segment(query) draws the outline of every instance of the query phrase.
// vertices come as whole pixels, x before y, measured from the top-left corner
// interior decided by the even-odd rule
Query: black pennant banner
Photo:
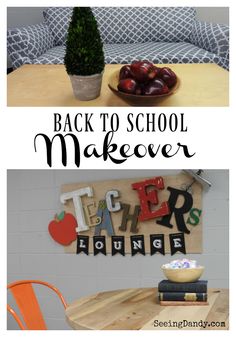
[[[186,254],[185,241],[184,233],[177,233],[173,234],[169,234],[170,244],[171,251],[171,255],[173,255],[177,252],[182,252],[180,253]]]
[[[165,245],[164,234],[153,234],[151,235],[150,236],[150,254],[153,255],[158,252],[163,255],[165,255]]]
[[[89,236],[77,235],[77,249],[76,253],[79,254],[82,252],[86,253],[85,254],[89,255]]]
[[[179,233],[169,234],[170,248],[171,255],[173,255],[177,252],[180,252],[186,255],[185,238],[184,233]],[[165,256],[165,238],[164,234],[150,234],[150,256],[159,253]],[[130,237],[131,251],[132,257],[138,253],[145,255],[145,246],[144,235],[134,235]],[[111,239],[112,256],[119,254],[125,256],[125,236],[112,236]],[[93,236],[94,256],[100,253],[106,255],[106,236]],[[89,255],[89,236],[77,235],[77,249],[76,253],[79,254],[83,252],[87,255]]]
[[[125,255],[125,240],[124,236],[112,236],[112,255],[119,254],[123,255],[124,257]]]
[[[94,236],[93,238],[94,252],[94,256],[100,253],[104,255],[106,255],[106,237],[104,236]]]
[[[132,257],[138,253],[145,255],[145,248],[144,239],[144,235],[133,235],[135,236],[130,236],[131,250]]]

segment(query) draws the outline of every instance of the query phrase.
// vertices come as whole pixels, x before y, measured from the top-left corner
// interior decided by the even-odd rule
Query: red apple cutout
[[[48,229],[51,236],[56,242],[60,244],[65,246],[70,244],[71,243],[76,240],[77,236],[76,228],[77,226],[77,222],[75,218],[72,214],[63,212],[62,211],[58,216],[56,213],[54,220],[52,220],[49,224]]]

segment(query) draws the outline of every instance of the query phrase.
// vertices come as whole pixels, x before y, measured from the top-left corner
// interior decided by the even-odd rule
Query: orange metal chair
[[[7,287],[11,292],[14,298],[22,316],[24,323],[22,321],[15,311],[7,304],[7,309],[15,319],[19,326],[23,330],[47,330],[47,328],[39,305],[33,288],[32,284],[39,284],[47,287],[53,290],[57,294],[61,301],[65,309],[68,306],[65,300],[59,290],[49,283],[37,280],[23,280],[21,281],[17,281],[8,285]]]

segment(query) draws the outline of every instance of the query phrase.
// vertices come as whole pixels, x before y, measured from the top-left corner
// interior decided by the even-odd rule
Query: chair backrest
[[[22,330],[26,330],[26,328],[19,317],[13,309],[9,304],[7,304],[7,308],[8,312],[12,315],[18,324],[19,326]]]
[[[25,324],[25,328],[29,330],[46,330],[47,328],[39,305],[32,284],[39,284],[47,287],[53,290],[57,294],[65,308],[68,307],[62,295],[59,290],[49,283],[37,280],[23,280],[12,283],[7,286],[7,289],[9,289],[13,296],[19,309]],[[24,326],[20,319],[14,311],[9,305],[8,310],[13,316],[15,318],[21,329],[23,329]]]

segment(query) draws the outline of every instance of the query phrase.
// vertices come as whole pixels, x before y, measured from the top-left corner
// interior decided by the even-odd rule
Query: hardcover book
[[[192,293],[186,292],[188,293],[182,292],[159,292],[158,296],[160,301],[182,301],[201,302],[206,302],[207,300],[207,293]]]
[[[194,301],[196,302],[192,301],[161,301],[158,303],[162,306],[199,306],[208,305],[210,304],[206,301],[207,302],[199,301]]]
[[[182,292],[203,293],[207,293],[207,280],[200,280],[195,282],[181,283],[172,282],[168,280],[163,280],[158,284],[158,288],[159,292]]]

